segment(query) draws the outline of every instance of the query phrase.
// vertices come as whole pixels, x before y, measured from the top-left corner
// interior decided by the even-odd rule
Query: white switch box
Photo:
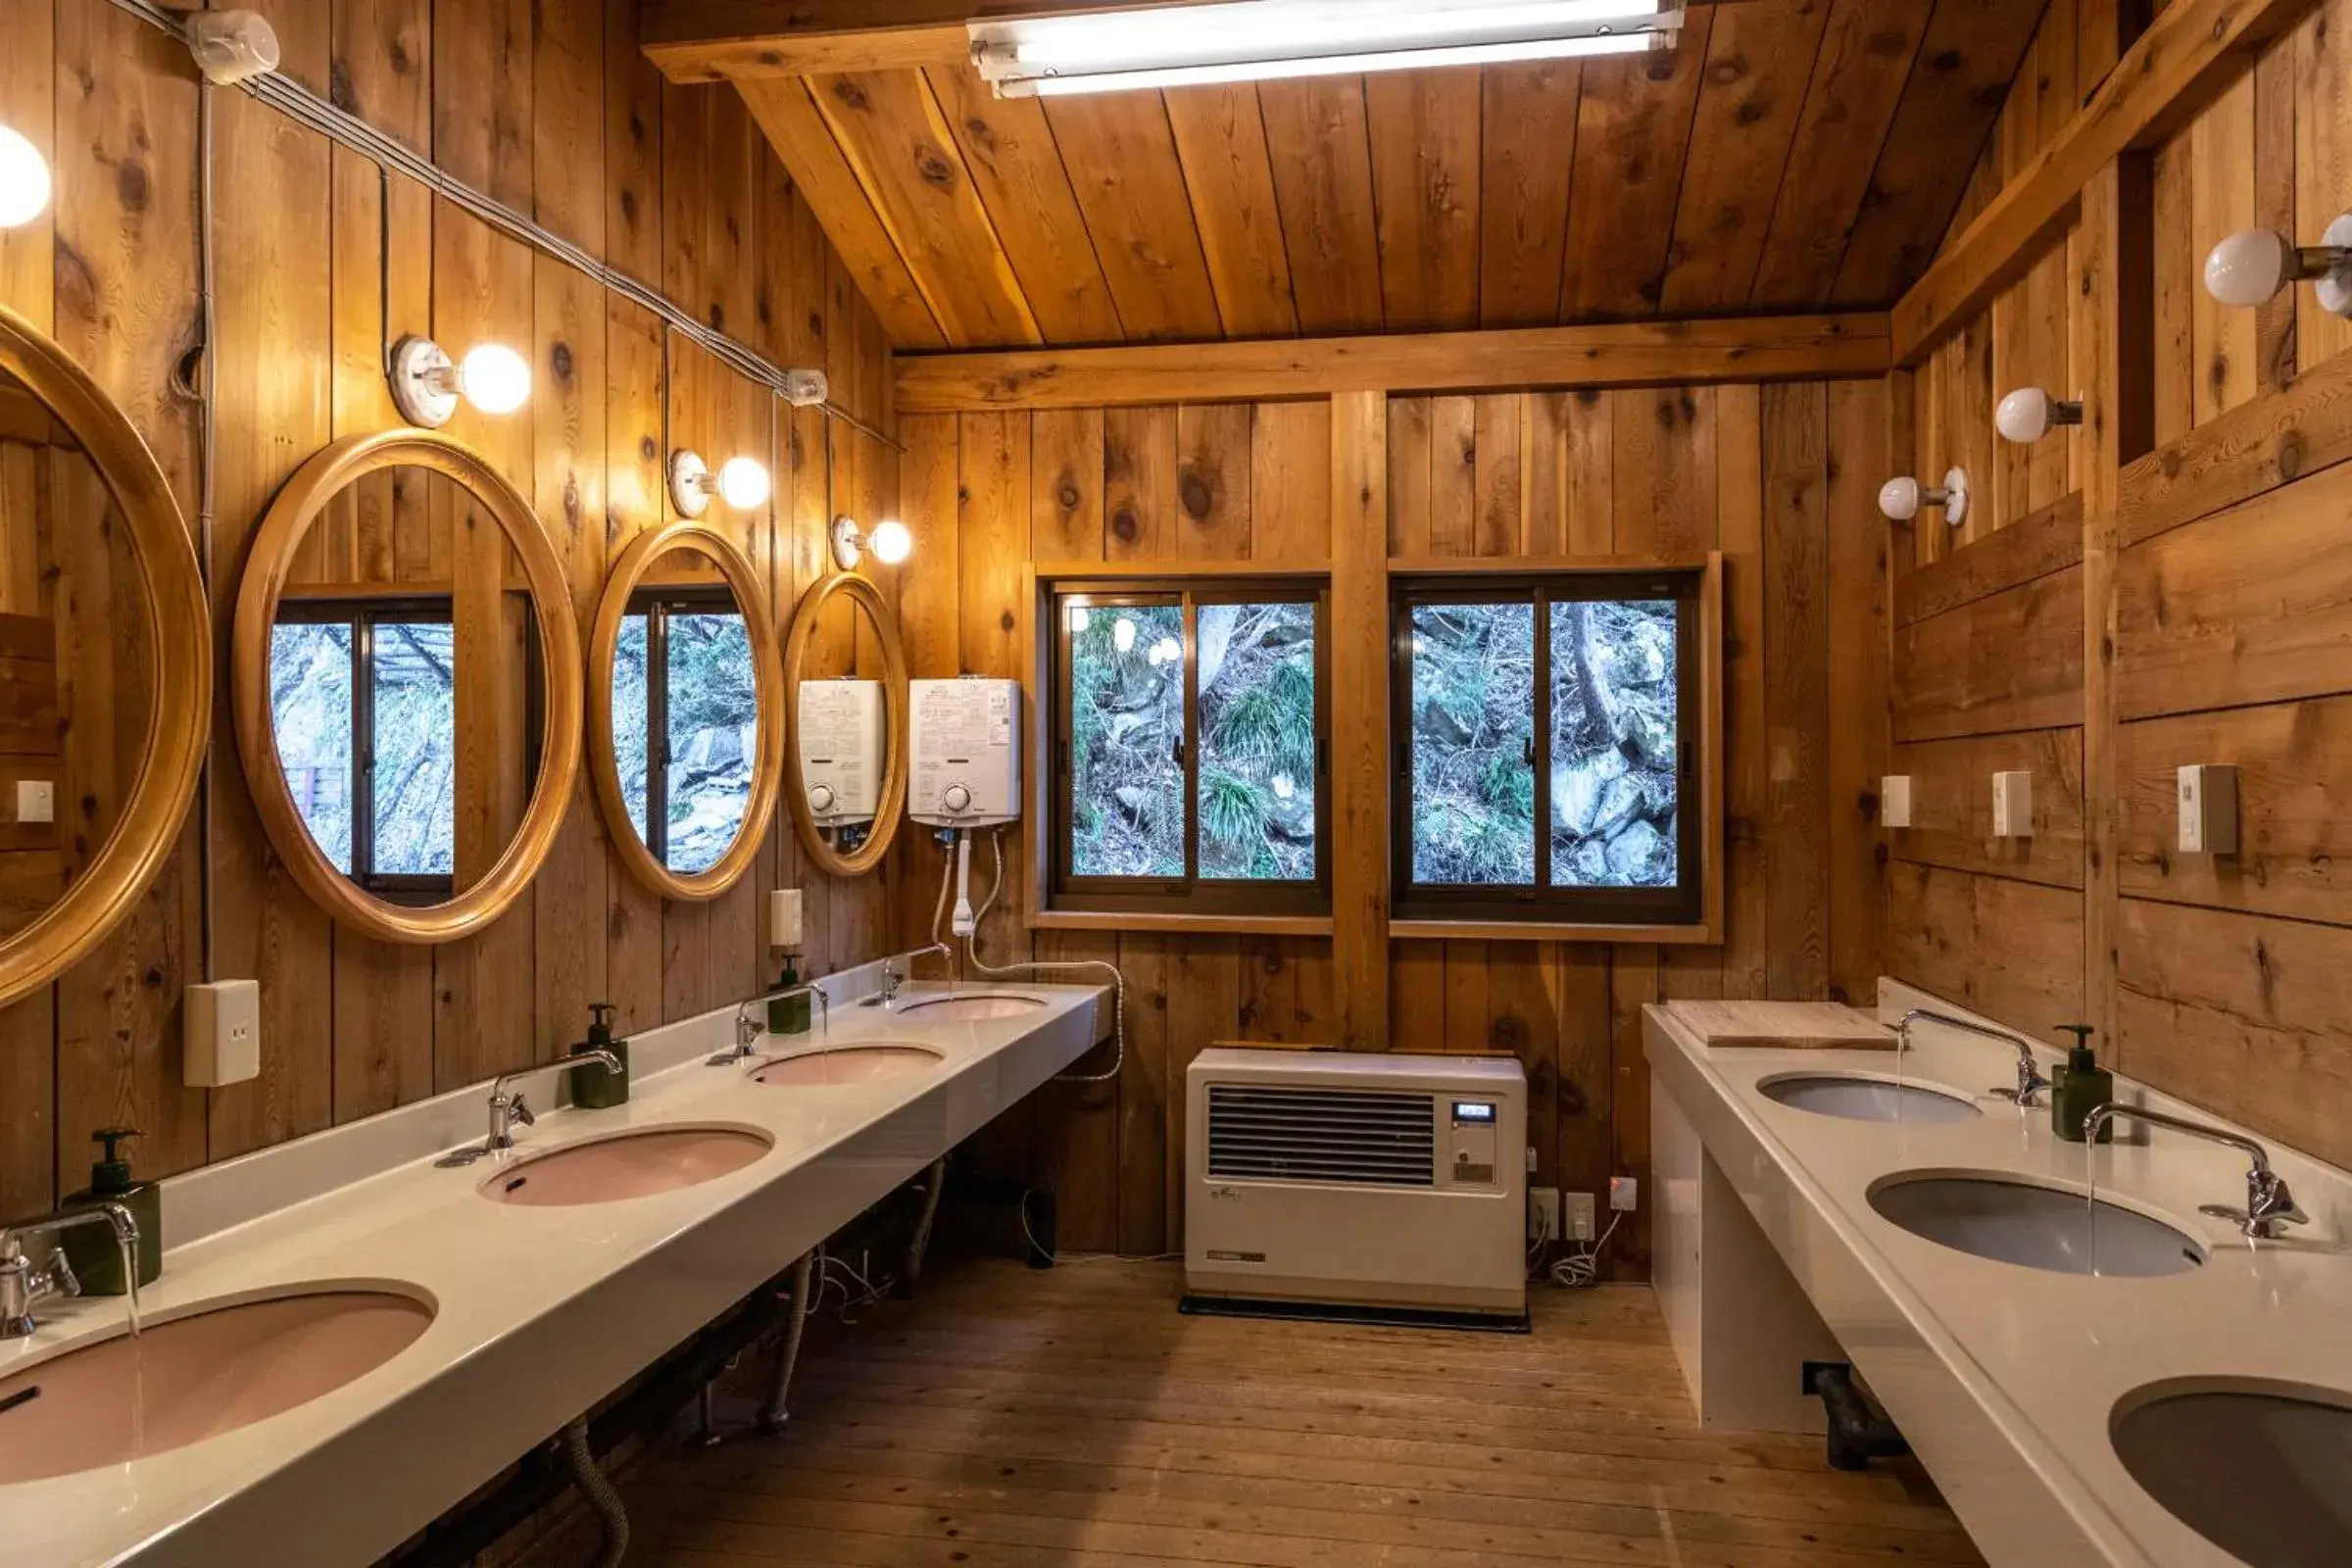
[[[1618,1176],[1610,1178],[1609,1193],[1609,1206],[1614,1212],[1633,1212],[1638,1206],[1638,1180],[1629,1176]]]
[[[1593,1193],[1579,1192],[1566,1195],[1565,1230],[1567,1241],[1591,1244],[1595,1238],[1595,1202]]]
[[[2178,769],[2179,852],[2185,854],[2232,856],[2238,853],[2238,778],[2235,766],[2211,764],[2182,765]]]
[[[1907,775],[1891,775],[1882,778],[1881,797],[1881,818],[1883,826],[1889,828],[1909,828],[1912,824],[1912,778]]]
[[[1555,1241],[1561,1238],[1561,1194],[1558,1188],[1538,1187],[1529,1190],[1528,1240],[1535,1242]]]
[[[186,989],[183,1078],[187,1087],[220,1087],[255,1079],[259,1074],[259,986],[256,980],[234,980],[192,985]]]
[[[47,824],[55,821],[55,783],[49,780],[22,779],[17,784],[15,820],[22,824]]]
[[[2029,838],[2034,837],[2032,773],[2028,771],[1995,772],[1992,778],[1992,831],[1995,838]]]

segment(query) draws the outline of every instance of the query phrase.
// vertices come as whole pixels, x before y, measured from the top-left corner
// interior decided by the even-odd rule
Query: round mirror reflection
[[[818,606],[797,691],[796,758],[802,802],[813,826],[843,855],[855,854],[869,839],[880,808],[888,740],[885,686],[882,677],[887,661],[875,627],[862,602],[848,595],[834,595]]]
[[[761,720],[758,673],[749,623],[734,591],[712,563],[699,552],[677,548],[657,556],[619,622],[611,680],[612,760],[628,820],[656,863],[681,877],[701,875],[724,858],[749,826],[758,771]]]
[[[98,461],[24,381],[0,370],[0,941],[16,936],[62,902],[117,831],[146,766],[159,710],[153,584],[122,512]]]

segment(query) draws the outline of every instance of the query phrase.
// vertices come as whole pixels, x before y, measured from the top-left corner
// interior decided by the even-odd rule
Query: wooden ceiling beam
[[[922,69],[969,62],[968,23],[993,17],[1033,16],[1204,3],[1208,0],[642,0],[639,39],[645,54],[673,82],[707,82],[729,78]]]
[[[2001,290],[2024,275],[2077,220],[2083,188],[2101,169],[2130,150],[2152,150],[2183,126],[2252,67],[2263,48],[2315,10],[2319,0],[2174,0],[2129,48],[2087,104],[1948,246],[1891,312],[1895,362],[1910,368],[1982,312]]]
[[[1878,376],[1889,366],[1888,321],[1884,314],[1860,313],[1421,334],[951,354],[900,354],[896,359],[896,409],[913,414],[1318,397],[1349,392],[1462,392],[1523,387],[1551,389]]]

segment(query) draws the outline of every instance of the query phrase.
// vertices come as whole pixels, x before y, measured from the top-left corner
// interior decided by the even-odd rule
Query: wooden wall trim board
[[[2079,724],[2082,722],[2082,568],[2078,564],[1903,627],[1896,633],[1894,666],[1894,738],[1896,743]]]
[[[2163,142],[2247,71],[2267,45],[2300,22],[2320,0],[2173,0],[2135,41],[2066,129],[1986,206],[1896,305],[1891,313],[1894,362],[1909,368],[1981,314],[2002,289],[2022,276],[2066,231],[2082,212],[2082,192],[2102,169],[2129,152],[2149,150]]]
[[[1335,804],[1330,817],[1336,839],[1333,867],[1335,1044],[1364,1050],[1386,1049],[1390,1028],[1390,803],[1386,716],[1390,708],[1387,559],[1390,440],[1388,398],[1377,392],[1351,392],[1332,398],[1331,501],[1333,676],[1337,706],[1332,713]]]
[[[956,354],[903,354],[896,359],[896,407],[905,414],[954,413],[981,409],[1050,409],[1333,396],[1345,392],[1474,391],[1509,388],[1588,388],[1879,376],[1888,368],[1886,317],[1862,313],[1443,333]]]
[[[1947,555],[1902,574],[1894,585],[1894,623],[1904,628],[2079,564],[2082,558],[2083,499],[2078,492],[2047,508],[1973,541]]]

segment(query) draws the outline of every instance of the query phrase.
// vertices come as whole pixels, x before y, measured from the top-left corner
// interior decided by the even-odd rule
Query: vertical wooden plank
[[[1250,553],[1252,409],[1249,404],[1187,405],[1178,412],[1178,452],[1175,554],[1180,558],[1230,561],[1247,559]]]
[[[2152,358],[2155,439],[2170,443],[2193,429],[2194,387],[2197,376],[2192,338],[2203,259],[2193,251],[2190,200],[2192,169],[2187,138],[2179,137],[2153,156],[2154,253],[2153,260],[2153,325]],[[2076,385],[2087,388],[2093,368],[2083,364],[2077,353]],[[2087,492],[2091,442],[2085,441],[2084,487]],[[2084,243],[2079,227],[2075,246],[2079,254]],[[2078,254],[2076,273],[2083,271]],[[2078,306],[2078,318],[2086,306]]]
[[[1444,556],[1470,556],[1478,553],[1477,482],[1478,470],[1478,398],[1449,396],[1431,399],[1429,554]]]
[[[1770,934],[1767,950],[1768,995],[1785,999],[1820,999],[1828,990],[1828,733],[1830,728],[1828,554],[1825,497],[1827,469],[1826,390],[1819,382],[1765,387],[1761,405],[1765,459],[1766,742],[1769,756],[1764,844]]]
[[[1532,393],[1524,398],[1520,440],[1524,490],[1524,513],[1520,551],[1530,556],[1558,555],[1567,553],[1567,474],[1565,464],[1570,393]]]
[[[661,180],[663,167],[662,137],[662,78],[638,45],[638,8],[634,0],[604,0],[605,43],[601,59],[606,74],[604,145],[606,181],[605,261],[642,282],[659,283],[662,275]]]
[[[2316,243],[2326,226],[2352,205],[2352,0],[2328,0],[2324,10],[2306,21],[2293,35],[2293,100],[2296,106],[2295,146],[2295,238],[2302,244]],[[2352,347],[2352,322],[2314,307],[2296,312],[2297,366],[2305,372]]]
[[[1835,382],[1828,387],[1827,559],[1829,765],[1825,781],[1828,802],[1829,988],[1831,997],[1864,1007],[1875,1004],[1877,979],[1884,970],[1885,888],[1880,868],[1879,793],[1890,734],[1887,537],[1876,506],[1876,476],[1888,471],[1885,445],[1884,389],[1875,382]]]
[[[1726,856],[1724,860],[1726,938],[1721,956],[1723,995],[1734,999],[1772,996],[1768,960],[1770,917],[1764,845],[1770,799],[1770,732],[1764,692],[1768,650],[1765,616],[1767,575],[1764,551],[1765,472],[1760,388],[1718,388],[1718,453],[1722,501],[1719,517],[1719,546],[1725,556],[1725,711],[1724,715]]]
[[[1183,1236],[1186,1117],[1183,1086],[1191,1063],[1205,1048],[1240,1037],[1241,983],[1239,942],[1231,936],[1193,935],[1169,939],[1166,970],[1167,999],[1165,1051],[1166,1127],[1164,1190],[1168,1236],[1173,1239]],[[1143,1122],[1141,1106],[1129,1126]]]
[[[1490,66],[1483,71],[1483,232],[1479,262],[1479,325],[1491,328],[1547,325],[1559,319],[1575,133],[1582,92],[1583,69],[1572,61],[1523,66]]]
[[[1566,547],[1570,555],[1606,555],[1613,550],[1615,502],[1615,412],[1618,394],[1592,388],[1570,394],[1565,413],[1563,466]]]
[[[1614,1033],[1611,999],[1611,948],[1587,944],[1554,946],[1550,980],[1556,992],[1555,1086],[1556,1174],[1563,1191],[1604,1195],[1615,1157],[1613,1121]]]
[[[1353,1049],[1384,1050],[1388,1039],[1389,762],[1385,738],[1389,687],[1386,572],[1387,398],[1378,392],[1336,396],[1332,406],[1333,588],[1333,855],[1335,1043]]]
[[[1475,455],[1472,553],[1485,558],[1508,557],[1520,552],[1525,528],[1526,501],[1524,461],[1521,446],[1525,394],[1494,394],[1476,399],[1474,449]]]
[[[1167,407],[1109,409],[1103,415],[1103,499],[1106,520],[1105,554],[1111,559],[1161,559],[1174,554],[1177,534],[1175,517],[1178,424],[1177,410]]]
[[[0,122],[24,136],[51,166],[56,167],[56,39],[54,15],[56,0],[0,0],[0,34],[11,40],[0,60]],[[28,223],[0,231],[0,302],[45,332],[53,325],[56,244],[56,207],[52,206]]]
[[[958,552],[961,666],[964,673],[1008,677],[1021,677],[1018,603],[1023,587],[1022,567],[1028,558],[1031,438],[1028,414],[994,413],[965,416],[960,422],[960,514]],[[976,939],[986,956],[995,963],[1020,962],[1031,956],[1023,921],[1026,857],[1021,848],[1023,828],[1004,835],[1004,890]]]
[[[1716,388],[1683,387],[1615,393],[1613,502],[1616,550],[1621,553],[1685,553],[1714,549],[1717,523]]]
[[[1104,416],[1101,409],[1039,411],[1032,415],[1032,461],[1031,548],[1034,559],[1042,561],[1101,560],[1104,549]]]
[[[2252,169],[2254,223],[2276,232],[2296,233],[2296,154],[2297,121],[2294,43],[2291,39],[2273,46],[2259,58],[2252,79]],[[2271,392],[2291,384],[2297,374],[2298,315],[2307,296],[2302,289],[2286,289],[2256,310],[2254,375],[2258,392]]]
[[[1328,560],[1331,553],[1331,408],[1327,399],[1257,405],[1252,428],[1250,552],[1253,560],[1274,562]]]
[[[2252,226],[2255,220],[2254,140],[2254,77],[2242,77],[2192,123],[2189,129],[2191,252],[2199,258],[2222,238]],[[2249,400],[2257,392],[2257,314],[2222,304],[2201,287],[2192,293],[2192,346],[2196,369],[2191,408],[2192,421],[2199,425]]]
[[[1388,466],[1386,515],[1388,551],[1395,556],[1431,554],[1433,494],[1431,473],[1432,403],[1426,396],[1390,399],[1386,458]]]
[[[610,298],[606,303],[604,447],[605,504],[603,549],[608,558],[617,555],[635,535],[660,525],[664,515],[665,499],[661,443],[667,391],[661,346],[662,329],[657,318],[627,302]],[[617,865],[608,862],[605,906],[606,998],[617,1007],[617,1026],[625,1032],[653,1027],[662,1021],[662,902]],[[779,473],[779,486],[793,484],[794,474]]]
[[[1633,1176],[1643,1191],[1651,1192],[1650,1079],[1642,1044],[1642,1007],[1660,1000],[1658,949],[1624,945],[1613,950],[1608,961],[1608,997],[1610,1084],[1608,1174]],[[1648,1278],[1652,1203],[1642,1206],[1622,1226],[1612,1254],[1603,1261],[1609,1278],[1639,1280]]]
[[[1125,934],[1119,940],[1119,959],[1125,986],[1125,1021],[1128,1060],[1119,1085],[1117,1198],[1119,1249],[1129,1256],[1153,1256],[1182,1246],[1181,1176],[1185,1161],[1184,1084],[1168,1070],[1170,1015],[1169,948],[1174,939],[1153,935]]]
[[[1120,1248],[1122,1097],[1127,1077],[1141,1074],[1141,1067],[1130,1067],[1123,1048],[1097,1048],[1066,1069],[1072,1078],[1048,1082],[1034,1098],[1040,1161],[1049,1188],[1054,1193],[1058,1250],[1083,1253],[1114,1251]],[[1117,962],[1119,940],[1115,933],[1047,932],[1035,937],[1036,957],[1042,962]],[[1048,978],[1090,979],[1086,974],[1075,972]]]
[[[957,418],[953,416],[924,416],[903,419],[899,433],[906,449],[900,461],[902,519],[920,543],[921,569],[905,574],[898,613],[909,674],[915,679],[951,678],[961,673],[959,607],[960,557],[957,518],[958,455]],[[904,831],[893,858],[901,889],[900,946],[908,950],[930,944],[938,892],[949,862],[927,833]],[[1033,418],[1033,473],[1054,473],[1050,508],[1032,507],[1033,525],[1044,529],[1048,516],[1091,517],[1092,557],[1101,557],[1100,418],[1091,425],[1096,455],[1092,469],[1067,476],[1078,503],[1065,510],[1060,499],[1065,492],[1054,454],[1060,449],[1044,415]],[[1088,554],[1077,547],[1090,530],[1083,525],[1069,528],[1073,556]]]

